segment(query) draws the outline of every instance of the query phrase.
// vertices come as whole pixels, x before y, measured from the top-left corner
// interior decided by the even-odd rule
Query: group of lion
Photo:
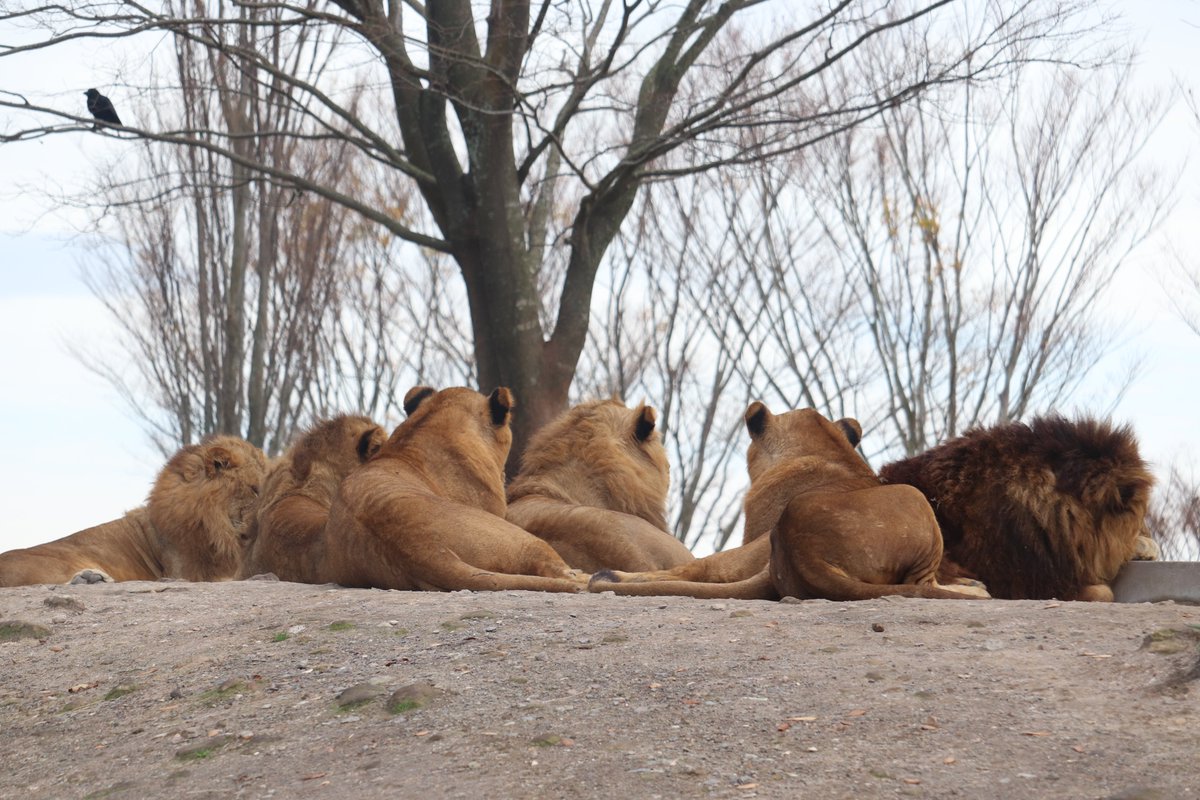
[[[404,398],[406,418],[390,435],[365,416],[342,416],[316,424],[275,461],[237,437],[216,436],[176,452],[158,476],[145,505],[122,518],[46,544],[0,554],[0,586],[106,580],[228,580],[272,572],[282,580],[402,590],[474,590],[613,591],[619,594],[765,599],[786,597],[855,600],[891,595],[948,599],[980,597],[1112,600],[1111,583],[1126,560],[1154,555],[1153,543],[1141,534],[1153,479],[1130,431],[1103,422],[1052,417],[976,431],[874,472],[857,451],[862,429],[855,419],[829,420],[810,408],[774,414],[758,401],[747,409],[749,489],[745,497],[742,545],[698,560],[667,528],[668,464],[652,408],[605,400],[579,404],[537,432],[523,454],[521,470],[506,487],[504,471],[512,440],[513,395],[504,387],[485,395],[469,389],[415,387]]]

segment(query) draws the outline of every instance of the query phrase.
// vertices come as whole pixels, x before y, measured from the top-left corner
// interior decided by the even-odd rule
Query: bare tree
[[[962,85],[887,111],[872,125],[828,141],[814,161],[813,206],[835,242],[849,281],[860,288],[860,307],[890,401],[884,415],[902,452],[912,455],[971,426],[1019,419],[1036,410],[1062,406],[1103,355],[1120,327],[1102,316],[1098,301],[1129,254],[1160,222],[1174,186],[1161,175],[1143,167],[1139,157],[1164,110],[1162,99],[1134,97],[1126,66],[1091,74],[1068,68],[1017,74],[1003,89]]]
[[[1059,75],[1047,85],[1039,75],[1017,73],[1012,83],[948,87],[882,113],[879,118],[796,155],[650,187],[638,207],[635,226],[624,230],[606,278],[620,288],[604,311],[580,370],[617,394],[644,392],[672,410],[667,437],[675,470],[672,503],[675,532],[693,547],[698,540],[722,549],[737,524],[737,509],[728,498],[740,496],[741,415],[749,398],[789,407],[811,406],[831,417],[853,415],[862,419],[871,458],[919,451],[970,426],[1019,417],[1069,402],[1112,335],[1111,320],[1096,325],[1097,303],[1131,249],[1157,225],[1170,194],[1170,182],[1141,169],[1139,155],[1162,106],[1131,100],[1126,67],[1118,64]]]
[[[1157,487],[1147,517],[1146,523],[1152,537],[1159,545],[1164,560],[1200,561],[1200,483],[1191,469],[1186,471],[1180,464],[1172,464],[1168,471],[1167,480]]]
[[[392,354],[394,342],[424,342],[426,327],[409,326],[406,337],[396,336],[395,310],[415,303],[428,314],[429,298],[416,296],[423,290],[437,291],[430,271],[412,270],[410,282],[400,280],[394,236],[380,236],[378,226],[324,196],[297,191],[201,147],[177,148],[146,139],[137,142],[135,157],[107,167],[89,196],[103,198],[105,205],[90,208],[103,219],[111,216],[119,239],[102,253],[102,267],[85,274],[94,291],[108,305],[126,338],[126,358],[89,358],[89,362],[115,383],[165,453],[210,432],[237,433],[273,453],[287,445],[297,428],[313,417],[347,409],[374,415],[397,408],[397,382],[412,375],[409,362]],[[238,152],[349,191],[391,190],[384,208],[396,209],[408,186],[379,175],[343,140],[307,137],[304,117],[289,103],[279,81],[253,79],[256,60],[232,58],[177,36],[170,72],[176,76],[183,104],[139,109],[136,117],[197,130],[225,131]],[[330,63],[314,57],[307,29],[296,35],[269,24],[252,44],[244,37],[239,47],[269,51],[294,74],[319,75]],[[238,36],[249,37],[256,11],[240,9]]]
[[[793,153],[941,84],[996,75],[1025,58],[1068,57],[1083,3],[1019,2],[960,11],[947,1],[863,4],[846,0],[807,9],[752,0],[665,2],[635,0],[570,3],[493,0],[482,9],[466,0],[352,0],[236,3],[239,15],[221,16],[203,2],[161,12],[120,0],[43,4],[36,0],[6,5],[0,19],[37,28],[41,38],[25,44],[0,44],[0,56],[15,66],[24,52],[86,37],[105,39],[168,32],[238,66],[241,93],[271,88],[320,135],[338,139],[412,181],[429,214],[396,217],[361,194],[265,158],[238,130],[182,124],[172,129],[136,128],[137,135],[206,149],[233,161],[240,184],[251,174],[313,193],[362,214],[402,239],[451,256],[464,280],[479,383],[511,385],[522,402],[514,458],[531,431],[562,410],[586,339],[596,272],[645,182]],[[355,44],[337,52],[348,61],[377,65],[368,82],[383,81],[388,91],[376,100],[388,113],[366,114],[346,100],[351,89],[332,74],[310,76],[253,44],[268,25],[294,34],[315,29],[315,43],[346,36]],[[10,142],[83,127],[87,119],[7,93],[0,105],[65,120],[64,124],[27,129],[6,128],[0,136]],[[541,261],[549,247],[561,247],[564,265],[551,324],[544,324],[539,294]],[[824,81],[831,69],[856,67],[860,49],[871,42],[897,53],[886,71],[861,70],[857,82]],[[544,191],[578,199],[566,215],[545,214]],[[682,171],[665,158],[683,150],[696,154]]]

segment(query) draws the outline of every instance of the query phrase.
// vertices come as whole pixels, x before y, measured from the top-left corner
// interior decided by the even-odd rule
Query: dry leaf
[[[864,709],[857,709],[851,711],[846,714],[847,717],[860,717],[864,716],[868,711]]]
[[[88,683],[83,683],[72,686],[68,688],[68,692],[73,694],[93,688],[94,688],[100,684],[97,682],[92,682]]]
[[[1110,658],[1113,656],[1110,654],[1103,654],[1087,652],[1086,651],[1081,654],[1084,656],[1099,659],[1103,659]]]
[[[791,724],[787,722],[782,722],[777,725],[777,731],[781,732],[785,732],[791,728]]]
[[[693,705],[698,705],[702,702],[698,699],[686,698],[682,700],[682,704],[690,705],[695,706]]]
[[[1054,603],[1050,603],[1041,607],[1044,609],[1049,609],[1058,607],[1062,604],[1056,602]]]
[[[1053,734],[1049,731],[1026,731],[1022,735],[1034,737],[1045,737],[1050,736]]]
[[[317,779],[323,778],[329,773],[323,772],[313,773],[302,776],[302,781],[316,780]]]
[[[1078,753],[1085,753],[1086,749],[1082,746],[1076,745],[1071,749]]]
[[[737,786],[736,788],[741,789],[753,789],[758,787],[758,783],[748,783],[742,784]]]
[[[814,721],[818,718],[815,716],[796,716],[792,717],[788,717],[787,720],[790,722],[809,722]]]
[[[949,765],[956,763],[956,758],[952,756],[947,756],[943,761],[944,764]]]
[[[914,785],[918,785],[922,782],[920,779],[912,778],[906,778],[902,780],[905,784]]]
[[[432,732],[428,730],[424,730],[413,733],[416,736],[421,737],[429,735]]]

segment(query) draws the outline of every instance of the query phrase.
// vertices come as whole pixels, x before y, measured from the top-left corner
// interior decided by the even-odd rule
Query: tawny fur
[[[809,408],[774,416],[759,402],[747,410],[746,421],[752,440],[746,460],[752,483],[746,499],[743,546],[673,570],[637,574],[610,571],[593,576],[592,591],[612,590],[624,594],[680,593],[698,597],[775,598],[786,596],[840,600],[868,599],[888,595],[962,599],[983,594],[974,590],[952,591],[936,585],[935,576],[941,554],[941,540],[933,514],[923,496],[904,487],[884,487],[854,449],[862,430],[852,418],[831,422]]]
[[[385,430],[366,417],[343,415],[317,423],[295,442],[271,467],[249,534],[250,542],[239,577],[245,578],[260,573],[274,573],[280,580],[320,584],[327,580],[321,568],[326,545],[323,535],[330,508],[341,480],[375,454],[387,439]]]
[[[975,430],[917,456],[887,465],[880,472],[886,482],[916,486],[930,501],[942,527],[947,561],[943,573],[980,578],[996,598],[1112,600],[1110,585],[1122,565],[1137,553],[1153,482],[1131,429],[1092,419],[1071,420],[1050,415],[1027,424],[1015,423]]]
[[[200,582],[233,579],[241,563],[242,539],[266,472],[266,459],[260,450],[234,436],[215,436],[179,450],[159,473],[145,506],[129,512],[124,517],[42,545],[0,554],[0,586],[69,582],[77,573],[88,569],[105,573],[115,580],[156,580],[167,576]]]
[[[644,404],[632,410],[614,399],[578,404],[541,429],[532,439],[523,455],[521,471],[509,486],[506,519],[548,542],[571,567],[590,573],[603,568],[637,571],[669,568],[695,560],[688,548],[668,532],[665,515],[669,476],[667,456],[656,428],[656,410]]]
[[[510,390],[500,387],[488,397],[466,388],[454,388],[436,392],[426,387],[416,387],[404,398],[409,417],[397,428],[375,457],[342,480],[329,515],[325,564],[330,579],[342,585],[410,590],[487,590],[526,589],[569,592],[582,590],[587,580],[571,569],[547,543],[505,520],[504,465],[511,446],[511,410],[514,404]]]

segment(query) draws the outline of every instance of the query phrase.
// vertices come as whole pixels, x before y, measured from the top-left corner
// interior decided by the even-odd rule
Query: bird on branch
[[[121,121],[111,101],[94,88],[90,88],[85,93],[87,97],[87,109],[97,121],[93,126],[93,130],[97,130],[101,124],[123,126]]]

